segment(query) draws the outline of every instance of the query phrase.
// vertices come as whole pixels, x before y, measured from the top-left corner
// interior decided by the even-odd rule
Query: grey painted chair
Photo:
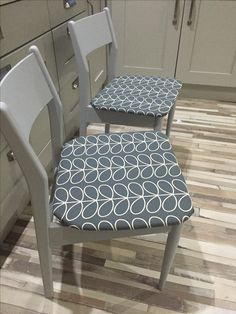
[[[1,130],[12,149],[27,181],[31,198],[45,297],[53,298],[53,291],[51,251],[53,247],[82,242],[163,232],[169,233],[165,251],[159,284],[159,289],[163,288],[165,282],[173,260],[180,235],[182,223],[192,215],[193,209],[186,185],[167,137],[159,131],[115,134],[103,134],[95,136],[79,137],[63,144],[63,132],[62,105],[54,86],[37,47],[31,46],[30,54],[9,71],[0,84],[1,92],[0,110],[1,114]],[[51,131],[52,159],[55,177],[49,202],[48,178],[47,174],[29,142],[30,131],[37,116],[47,104],[49,114]]]
[[[80,135],[86,135],[86,128],[89,123],[106,123],[105,132],[109,133],[109,124],[114,124],[140,126],[152,127],[157,130],[161,130],[163,117],[168,115],[166,133],[169,136],[174,115],[176,98],[182,86],[181,82],[173,78],[150,77],[125,75],[126,76],[115,77],[118,47],[109,10],[108,8],[104,8],[103,12],[75,21],[70,21],[68,25],[76,58],[79,77],[80,111],[79,124],[80,122]],[[89,67],[87,59],[88,54],[96,49],[105,45],[109,46],[107,86],[91,100],[90,93],[90,88]]]

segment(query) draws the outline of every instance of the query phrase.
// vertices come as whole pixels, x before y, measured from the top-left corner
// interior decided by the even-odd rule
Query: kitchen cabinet
[[[221,94],[224,98],[224,89],[233,96],[233,89],[236,85],[236,1],[232,0],[162,0],[158,1],[152,0],[141,1],[137,0],[119,0],[110,2],[111,10],[119,47],[118,64],[118,74],[124,74],[174,76],[187,85],[202,86],[206,96],[206,85],[212,91],[221,89]],[[218,92],[217,97],[221,97]]]
[[[123,74],[127,73],[137,75],[147,75],[170,76],[174,76],[175,72],[175,67],[177,56],[184,2],[183,0],[178,1],[178,6],[174,1],[158,0],[160,1],[152,0],[143,1],[135,0],[119,0],[111,2],[112,17],[118,42],[119,53],[118,58],[118,73]]]
[[[181,35],[180,46],[178,56],[177,69],[176,76],[185,83],[232,87],[236,87],[236,1],[220,0],[195,0],[192,9],[192,16],[189,17],[191,9],[191,1],[186,0],[183,18],[183,25]]]

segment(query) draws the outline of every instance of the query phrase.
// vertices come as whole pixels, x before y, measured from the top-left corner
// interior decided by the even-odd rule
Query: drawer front
[[[48,167],[49,163],[51,162],[50,129],[49,121],[48,116],[47,107],[44,108],[46,109],[42,111],[36,120],[33,126],[30,137],[30,142],[36,153],[44,166],[44,167]],[[3,200],[22,175],[21,170],[15,158],[13,153],[13,158],[10,158],[12,155],[10,155],[11,149],[7,144],[0,154],[0,174],[1,172],[0,181],[0,187],[1,185],[0,194],[0,202]]]
[[[50,74],[58,90],[58,81],[57,77],[56,64],[54,54],[54,50],[53,46],[52,35],[50,31],[36,40],[31,42],[23,47],[1,59],[1,69],[7,66],[12,67],[29,53],[29,48],[32,44],[36,45],[39,49],[46,64]],[[49,139],[49,136],[45,137],[46,132],[47,134],[49,129],[48,126],[48,122],[43,122],[47,119],[47,115],[43,111],[41,115],[39,116],[38,121],[35,122],[35,126],[39,131],[32,133],[31,139],[37,152],[39,152],[43,145],[39,145],[40,139],[41,137],[45,139],[43,144],[47,145],[46,144]],[[2,138],[0,133],[0,152],[4,149],[6,145],[6,141]],[[39,130],[40,125],[44,126]],[[39,137],[40,134],[40,138]]]
[[[87,11],[87,5],[86,0],[72,0],[68,1],[64,0],[48,0],[48,4],[49,14],[51,26],[52,28],[58,25],[84,11]],[[69,3],[73,3],[70,7]]]
[[[68,32],[68,24],[67,22],[62,25],[56,28],[52,31],[54,43],[56,60],[59,79],[60,89],[66,81],[66,76],[67,78],[68,71],[72,71],[73,73],[77,73],[74,61],[74,53],[69,33]],[[80,14],[74,18],[72,20],[76,21],[86,16],[86,13],[82,13],[84,14]]]
[[[0,56],[4,55],[45,32],[49,30],[50,26],[47,5],[47,1],[36,0],[32,1],[22,0],[17,2],[11,3],[7,5],[1,6],[1,19]]]
[[[63,105],[64,114],[65,120],[70,113],[70,112],[74,110],[74,108],[78,105],[79,101],[79,96],[77,84],[78,79],[77,74],[72,73],[68,73],[67,78],[67,80],[61,88],[60,91],[60,95],[61,101]]]
[[[50,127],[49,123],[47,107],[44,108],[46,109],[42,111],[36,120],[33,126],[30,137],[30,142],[36,153],[44,166],[47,167],[51,160],[51,155],[44,153],[46,147],[50,150]],[[6,144],[4,149],[0,152],[0,187],[1,185],[0,194],[0,203],[4,197],[8,194],[10,190],[21,176],[22,174],[17,162],[15,159],[14,152],[12,160],[10,157],[11,148]]]
[[[0,157],[0,174],[1,172],[0,179],[0,187],[1,185],[0,194],[0,203],[3,200],[20,177],[21,175],[21,171],[19,167],[17,162],[15,160],[11,161],[8,160],[7,155],[10,150],[10,149],[7,145],[4,150],[1,152]]]

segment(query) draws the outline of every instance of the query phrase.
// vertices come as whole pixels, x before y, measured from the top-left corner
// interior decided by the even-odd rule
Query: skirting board
[[[182,99],[183,98],[185,97],[190,98],[198,98],[214,100],[225,101],[236,102],[236,88],[223,87],[213,86],[198,85],[190,84],[183,84],[183,87],[180,95]]]

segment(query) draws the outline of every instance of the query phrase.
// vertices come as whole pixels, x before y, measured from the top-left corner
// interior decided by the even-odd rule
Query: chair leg
[[[108,134],[110,133],[110,124],[105,124],[105,133]]]
[[[42,276],[45,297],[49,298],[53,298],[53,286],[52,267],[52,253],[51,249],[49,245],[49,239],[48,230],[41,225],[38,220],[37,222],[37,217],[34,216],[36,233],[37,241],[38,252],[39,252],[40,265]]]
[[[162,290],[164,286],[171,267],[172,263],[174,259],[176,250],[178,246],[179,241],[182,228],[182,224],[178,225],[172,226],[170,231],[168,235],[165,251],[163,260],[159,283],[159,287],[158,285],[159,290]]]
[[[176,106],[176,102],[171,109],[168,115],[167,119],[166,134],[169,138],[170,134],[172,125],[175,111]]]
[[[83,122],[80,122],[79,133],[80,136],[86,136],[87,134],[87,123]]]
[[[161,117],[159,117],[155,119],[154,126],[154,130],[158,131],[162,131],[162,126],[163,118]]]

